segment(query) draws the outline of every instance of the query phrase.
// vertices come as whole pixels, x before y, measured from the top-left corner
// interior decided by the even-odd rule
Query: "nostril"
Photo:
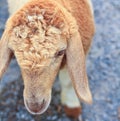
[[[42,104],[44,105],[45,104],[45,100],[43,98]]]

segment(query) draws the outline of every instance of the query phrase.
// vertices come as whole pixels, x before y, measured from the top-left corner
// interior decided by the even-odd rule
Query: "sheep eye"
[[[55,57],[62,56],[65,52],[65,50],[60,50],[62,51],[59,51],[55,53]]]

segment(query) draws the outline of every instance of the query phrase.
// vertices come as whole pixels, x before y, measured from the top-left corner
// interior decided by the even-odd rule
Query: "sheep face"
[[[63,15],[60,11],[58,16],[58,10],[56,6],[52,4],[47,2],[46,4],[41,2],[38,5],[37,1],[33,3],[32,2],[24,7],[10,18],[7,23],[7,27],[6,32],[4,32],[0,46],[2,48],[4,43],[5,48],[1,49],[5,51],[0,53],[0,57],[3,61],[0,65],[0,77],[4,72],[10,61],[10,55],[14,54],[20,67],[22,74],[24,82],[24,100],[26,107],[30,113],[35,114],[42,114],[47,108],[50,102],[51,98],[51,93],[52,85],[54,81],[60,66],[65,51],[67,47],[66,34],[65,29],[64,31],[65,26],[64,21],[64,17],[59,17]],[[4,53],[8,53],[7,58],[5,57],[4,59]],[[6,39],[6,34],[8,38]],[[7,48],[7,45],[9,49],[5,49]],[[47,8],[50,7],[50,9]]]
[[[65,38],[60,34],[62,34],[60,30],[56,28],[51,26],[45,29],[42,29],[42,27],[40,23],[35,26],[32,25],[32,30],[30,27],[22,25],[15,27],[11,33],[9,40],[9,48],[13,51],[16,58],[21,69],[22,74],[25,88],[24,89],[24,101],[27,108],[31,113],[36,114],[40,114],[44,112],[47,108],[50,102],[51,98],[51,89],[57,73],[59,69],[67,44]]]

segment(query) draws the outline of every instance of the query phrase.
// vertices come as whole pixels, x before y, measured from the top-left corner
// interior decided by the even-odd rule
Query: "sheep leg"
[[[61,86],[62,91],[61,92],[61,102],[64,106],[65,112],[69,117],[78,118],[80,115],[82,110],[80,102],[77,96],[73,87],[72,82],[70,78],[66,67],[64,67],[64,68],[60,70],[59,74],[59,78]]]

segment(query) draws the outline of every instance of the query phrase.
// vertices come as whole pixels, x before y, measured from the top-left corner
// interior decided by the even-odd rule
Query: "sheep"
[[[6,24],[6,27],[0,42],[0,49],[1,47],[0,56],[0,78],[2,78],[3,74],[6,70],[10,62],[13,55],[14,54],[20,67],[24,82],[24,91],[23,96],[25,105],[28,111],[33,114],[40,114],[44,113],[47,109],[50,103],[51,99],[51,89],[57,74],[59,75],[62,90],[61,93],[61,101],[65,108],[65,111],[68,116],[74,117],[78,117],[81,113],[81,109],[80,100],[87,103],[92,104],[92,97],[91,92],[89,88],[88,80],[86,70],[85,60],[91,44],[94,33],[94,20],[92,8],[90,0],[71,0],[67,1],[63,0],[55,0],[57,1],[49,0],[8,0],[9,7],[9,11],[11,15]],[[13,3],[18,4],[13,6]],[[14,7],[17,6],[17,8]]]

